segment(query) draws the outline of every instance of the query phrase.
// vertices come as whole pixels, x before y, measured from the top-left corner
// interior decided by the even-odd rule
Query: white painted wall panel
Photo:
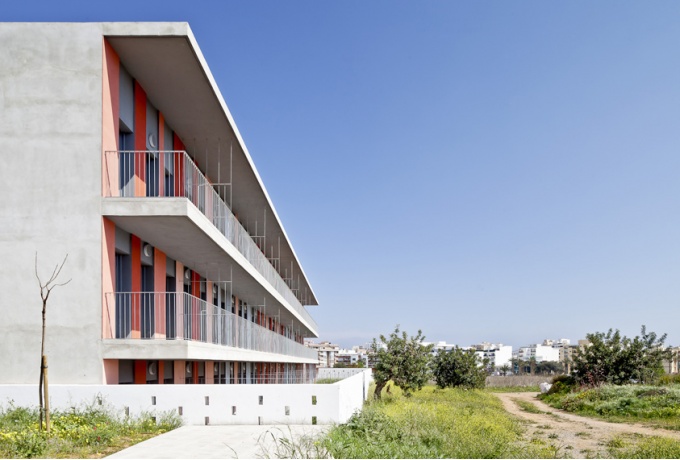
[[[127,407],[131,415],[138,415],[144,412],[159,414],[166,411],[178,411],[181,405],[183,422],[190,425],[204,425],[208,416],[209,424],[312,424],[312,418],[316,416],[317,424],[343,423],[363,405],[362,384],[370,378],[370,372],[357,374],[335,384],[285,385],[50,385],[50,407],[63,409],[86,404],[96,404],[98,398],[121,415]],[[0,405],[6,407],[11,399],[16,406],[37,406],[36,387],[28,385],[0,385]],[[290,415],[285,415],[288,406]],[[156,404],[152,403],[154,397]]]

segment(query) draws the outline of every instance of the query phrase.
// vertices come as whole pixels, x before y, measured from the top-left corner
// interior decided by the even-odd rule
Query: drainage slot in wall
[[[124,407],[124,412],[126,417],[129,417],[129,407],[127,406]]]
[[[151,416],[153,417],[150,417],[151,421],[155,424],[157,424],[157,420],[155,416]]]
[[[178,408],[178,415],[182,416],[183,414],[183,408],[184,407],[180,406]]]
[[[316,405],[317,403],[317,398],[314,394],[312,397],[312,405]]]
[[[232,406],[232,415],[236,415],[237,409],[236,411],[236,406]]]
[[[289,406],[285,406],[285,415],[288,416],[290,415],[290,408]]]
[[[205,418],[205,425],[209,425],[209,418],[207,415]]]
[[[259,405],[263,405],[263,396],[259,396]]]
[[[316,425],[317,423],[317,418],[316,416],[312,416],[312,425]]]
[[[205,405],[209,405],[209,396],[205,396]]]
[[[262,417],[260,416],[258,416],[258,425],[262,425]]]
[[[151,403],[152,405],[156,405],[156,396],[151,396]]]

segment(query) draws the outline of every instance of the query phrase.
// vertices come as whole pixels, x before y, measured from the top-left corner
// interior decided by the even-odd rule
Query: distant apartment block
[[[570,339],[561,339],[557,340],[545,339],[542,345],[546,346],[550,346],[555,349],[559,350],[559,356],[558,361],[566,365],[565,369],[569,370],[572,360],[573,360],[574,352],[578,349],[578,345],[571,345]]]
[[[312,349],[316,350],[318,358],[317,368],[330,368],[334,367],[337,360],[337,356],[340,349],[339,345],[331,343],[327,341],[323,341],[319,343],[315,343],[312,341],[305,341],[305,346]]]
[[[512,346],[499,343],[495,344],[487,342],[482,342],[481,344],[477,344],[472,346],[475,352],[480,359],[488,359],[490,365],[497,369],[503,366],[511,364],[512,356]]]
[[[560,352],[558,348],[554,348],[550,346],[538,344],[531,344],[527,346],[520,347],[517,352],[516,357],[524,361],[529,361],[533,359],[538,363],[540,362],[549,361],[558,362],[560,357]]]
[[[356,366],[361,361],[365,367],[369,367],[369,352],[364,348],[359,346],[355,346],[351,349],[342,349],[338,351],[337,356],[337,363],[342,364],[348,366]]]
[[[423,342],[423,345],[428,346],[428,345],[432,345],[432,347],[431,351],[432,355],[436,355],[439,351],[449,351],[455,348],[458,345],[448,343],[445,341],[440,341],[436,342]]]
[[[669,347],[671,354],[671,358],[663,361],[664,369],[668,374],[677,374],[680,370],[679,366],[680,356],[680,347]]]

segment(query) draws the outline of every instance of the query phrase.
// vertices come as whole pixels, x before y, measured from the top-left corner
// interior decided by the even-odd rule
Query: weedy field
[[[39,429],[39,410],[16,407],[10,404],[8,408],[0,409],[0,458],[99,458],[180,426],[181,418],[168,414],[156,419],[148,415],[135,418],[128,417],[122,418],[116,416],[103,406],[94,405],[67,411],[53,411],[51,415],[51,429],[49,434]]]
[[[390,395],[383,396],[383,401],[367,403],[362,412],[354,416],[345,424],[334,427],[320,443],[333,458],[554,458],[557,453],[553,445],[535,445],[522,440],[523,427],[504,410],[499,400],[491,394],[482,390],[438,389],[430,386],[424,388],[408,398],[402,396],[397,388],[392,388]]]
[[[614,422],[635,422],[666,429],[680,430],[680,385],[676,384],[665,386],[637,385],[626,385],[620,386],[606,385],[581,391],[565,391],[541,396],[542,400],[553,407],[571,412],[580,415],[595,417]]]

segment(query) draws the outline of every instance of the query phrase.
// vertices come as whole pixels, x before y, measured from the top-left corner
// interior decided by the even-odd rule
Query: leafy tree
[[[663,346],[666,337],[666,333],[659,337],[653,332],[647,333],[644,324],[641,329],[641,336],[637,336],[631,339],[621,335],[619,330],[614,331],[610,328],[607,333],[597,332],[586,336],[590,344],[575,353],[573,366],[576,379],[581,384],[595,386],[604,383],[609,383],[619,385],[633,382],[652,383],[663,371],[663,360],[669,357],[671,351]]]
[[[528,374],[531,373],[532,363],[531,359],[529,360],[525,360],[518,358],[512,358],[511,362],[513,370],[518,375]],[[531,358],[534,360],[534,366],[535,364],[535,358]]]
[[[512,358],[511,361],[512,372],[518,375],[522,375],[522,368],[523,362],[524,361],[519,358]]]
[[[437,386],[441,388],[452,387],[477,388],[484,388],[487,375],[487,369],[490,361],[486,358],[482,359],[471,349],[465,350],[459,347],[455,347],[449,351],[443,350],[439,350],[432,363],[432,370]]]
[[[404,330],[401,334],[398,325],[388,338],[383,335],[379,336],[383,346],[379,345],[378,341],[374,338],[371,348],[376,357],[376,363],[373,370],[373,375],[376,385],[374,397],[380,400],[382,390],[390,380],[402,389],[404,395],[408,397],[413,391],[421,389],[428,379],[428,366],[432,345],[422,345],[424,338],[420,329],[415,337],[409,337]]]
[[[537,363],[536,358],[532,356],[528,361],[530,370],[530,375],[535,375],[536,367]]]

